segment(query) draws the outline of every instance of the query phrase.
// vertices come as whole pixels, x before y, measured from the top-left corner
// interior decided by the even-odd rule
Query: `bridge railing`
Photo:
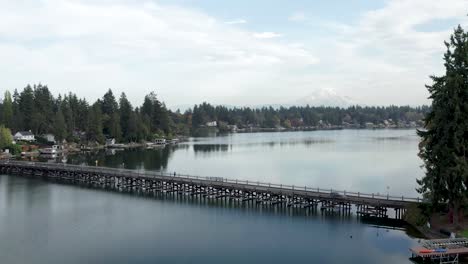
[[[328,195],[337,198],[353,197],[386,200],[391,201],[422,202],[421,198],[398,196],[386,194],[354,192],[343,190],[327,189],[316,187],[302,186],[282,184],[270,183],[264,182],[224,178],[220,177],[198,176],[184,174],[180,174],[157,171],[133,170],[129,169],[80,165],[53,163],[33,162],[6,160],[0,160],[0,164],[15,164],[23,167],[27,167],[49,169],[53,168],[58,169],[78,171],[83,172],[104,173],[111,174],[115,176],[126,177],[141,177],[160,178],[162,177],[170,179],[178,178],[183,179],[190,180],[205,181],[212,184],[217,182],[224,183],[249,186],[249,187],[268,188],[272,188],[287,191],[298,191],[313,192],[319,194]]]

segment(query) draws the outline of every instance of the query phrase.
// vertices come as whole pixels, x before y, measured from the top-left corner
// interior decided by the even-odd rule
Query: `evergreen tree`
[[[87,136],[88,140],[93,141],[99,142],[100,143],[104,143],[105,138],[104,138],[102,126],[102,118],[101,107],[99,102],[96,102],[90,109],[88,113],[88,124]]]
[[[126,93],[122,93],[120,97],[119,103],[120,113],[120,124],[122,132],[123,135],[125,140],[128,141],[135,140],[136,122],[136,117],[132,116],[133,112],[133,108],[131,104],[128,100],[125,94]],[[130,124],[130,122],[131,121],[134,123]],[[134,127],[129,127],[132,126]]]
[[[13,120],[15,120],[15,122],[13,122],[11,129],[14,131],[24,130],[24,123],[23,119],[24,119],[19,106],[20,96],[17,90],[18,89],[15,89],[13,95]]]
[[[139,138],[138,135],[138,128],[137,117],[136,113],[132,111],[130,114],[126,128],[127,129],[125,134],[126,140],[131,142],[140,141],[144,139],[145,138]]]
[[[33,89],[34,99],[34,109],[32,123],[32,130],[37,134],[41,134],[52,131],[53,121],[54,116],[53,109],[53,98],[47,86],[43,86],[41,83],[36,86],[35,84]]]
[[[7,128],[11,128],[13,123],[13,104],[11,96],[12,95],[8,92],[10,91],[5,91],[3,102],[2,111],[2,119],[3,123]]]
[[[61,108],[59,108],[57,112],[55,113],[54,124],[53,126],[54,128],[53,132],[54,130],[55,137],[57,141],[61,142],[62,140],[67,138],[67,129],[65,119]]]
[[[122,135],[120,123],[120,118],[118,113],[116,112],[112,114],[111,114],[108,125],[109,125],[109,135],[111,138],[115,138],[118,141],[120,141],[122,137]]]
[[[28,130],[33,129],[33,120],[35,110],[34,107],[34,93],[32,87],[29,85],[27,85],[20,94],[19,97],[18,108],[19,106],[19,115],[22,119],[22,123],[23,127],[20,129],[24,130]]]
[[[120,118],[116,119],[116,113],[118,116],[118,104],[113,93],[110,88],[104,95],[101,102],[101,106],[103,122],[103,130],[105,135],[115,138],[120,137],[119,133],[120,129]],[[119,126],[119,128],[116,127]]]
[[[427,86],[432,100],[432,108],[425,120],[425,130],[417,132],[421,137],[419,156],[423,159],[426,172],[425,176],[417,182],[421,185],[418,191],[430,198],[434,204],[441,202],[448,202],[454,213],[453,224],[458,225],[458,217],[460,206],[467,193],[468,179],[468,162],[467,158],[468,144],[468,34],[458,25],[449,41],[445,43],[447,50],[444,56],[445,75],[440,77],[430,76],[434,84]]]

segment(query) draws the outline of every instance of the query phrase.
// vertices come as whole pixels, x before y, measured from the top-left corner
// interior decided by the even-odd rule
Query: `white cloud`
[[[252,35],[256,38],[261,39],[268,39],[281,37],[282,35],[278,33],[272,32],[263,32],[259,33],[255,33]]]
[[[232,24],[230,25],[239,24],[245,24],[248,22],[244,19],[235,19],[237,20],[233,20],[225,22],[227,24]]]
[[[438,30],[422,30],[420,26],[446,19],[453,19],[467,26],[468,2],[463,0],[440,1],[410,0],[389,1],[384,7],[363,13],[357,21],[346,23],[329,23],[327,27],[317,23],[293,41],[287,27],[280,28],[284,35],[274,32],[260,32],[246,29],[233,26],[225,21],[198,11],[178,6],[168,6],[147,2],[95,0],[28,0],[18,1],[0,0],[0,57],[0,89],[22,88],[28,83],[48,83],[54,93],[72,91],[93,101],[111,87],[117,92],[125,91],[133,102],[140,104],[144,94],[154,89],[169,105],[205,102],[232,104],[260,104],[290,102],[312,93],[314,89],[331,88],[341,95],[348,95],[365,104],[419,104],[427,102],[424,84],[429,82],[428,75],[442,73],[443,40],[448,39],[454,24]],[[315,35],[316,28],[329,34]]]
[[[277,36],[276,33],[261,34],[258,40],[255,32],[235,28],[211,16],[181,7],[160,5],[150,2],[139,4],[122,1],[118,2],[74,0],[20,1],[1,1],[0,30],[1,86],[8,89],[21,88],[28,83],[45,82],[55,93],[73,91],[92,100],[101,96],[110,86],[118,93],[124,90],[133,102],[140,103],[145,93],[154,90],[169,104],[197,103],[204,100],[216,102],[228,102],[229,98],[261,95],[256,86],[263,87],[270,79],[286,69],[300,68],[318,62],[317,58],[307,49],[264,38]]]
[[[307,19],[306,15],[302,12],[297,12],[295,13],[294,13],[288,17],[288,20],[297,22],[302,21],[308,20]]]
[[[448,25],[444,30],[421,30],[418,26],[442,19],[451,19],[467,25],[465,14],[468,9],[468,2],[463,0],[443,1],[407,0],[389,1],[383,8],[365,12],[356,23],[348,24],[341,24],[331,23],[330,28],[334,35],[319,43],[322,47],[326,42],[326,47],[320,53],[321,66],[327,69],[323,74],[314,74],[309,77],[311,83],[326,83],[341,94],[352,95],[367,104],[414,104],[429,103],[426,99],[428,95],[424,84],[430,83],[429,75],[443,73],[442,53],[446,50],[442,42],[448,39],[456,24]]]

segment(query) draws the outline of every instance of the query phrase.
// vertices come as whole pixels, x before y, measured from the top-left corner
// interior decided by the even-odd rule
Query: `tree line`
[[[159,100],[154,92],[145,96],[143,104],[139,107],[134,107],[123,92],[117,100],[110,88],[103,96],[91,105],[83,98],[78,98],[76,94],[71,93],[54,97],[46,85],[39,84],[32,86],[28,85],[20,92],[15,90],[12,96],[7,90],[4,95],[3,101],[0,105],[0,123],[13,131],[30,131],[37,135],[51,133],[55,135],[56,140],[65,140],[72,142],[84,141],[104,143],[105,137],[114,138],[118,141],[127,142],[136,142],[151,139],[156,136],[170,136],[174,133],[183,133],[173,121],[178,120],[177,114],[167,110],[166,106]]]
[[[418,121],[430,110],[427,106],[417,107],[403,106],[369,107],[353,106],[348,108],[299,106],[273,108],[273,107],[252,108],[248,107],[238,108],[231,108],[224,106],[214,106],[205,102],[194,107],[182,113],[178,110],[171,111],[159,100],[154,92],[146,95],[141,106],[134,107],[123,92],[118,99],[110,89],[100,98],[91,104],[84,98],[79,98],[74,92],[54,97],[46,85],[39,84],[34,86],[28,85],[21,91],[15,90],[12,95],[7,90],[0,105],[0,123],[14,132],[31,130],[35,135],[51,133],[60,141],[65,139],[69,142],[94,142],[103,143],[106,137],[115,139],[119,142],[139,142],[164,136],[169,137],[176,135],[188,135],[198,129],[205,126],[208,122],[217,121],[217,127],[223,129],[230,125],[234,125],[239,128],[253,127],[268,128],[284,127],[288,128],[310,126],[318,126],[322,124],[337,126],[345,124],[354,124],[358,126],[363,126],[369,122],[377,124],[389,120],[402,123]]]
[[[318,106],[299,106],[272,108],[274,107],[251,108],[247,107],[243,108],[229,108],[225,106],[214,106],[208,103],[203,103],[195,106],[191,111],[192,128],[203,127],[207,122],[214,121],[218,121],[218,127],[224,124],[231,125],[235,125],[240,128],[251,127],[269,128],[282,127],[286,128],[318,126],[322,124],[328,124],[334,126],[341,126],[345,124],[351,124],[357,127],[364,127],[366,123],[380,124],[386,120],[390,120],[397,123],[420,122],[429,110],[428,106],[415,107],[405,106],[368,107],[352,106],[347,108]]]

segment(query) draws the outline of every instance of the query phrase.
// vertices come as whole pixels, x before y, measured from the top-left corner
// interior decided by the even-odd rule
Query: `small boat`
[[[125,144],[119,143],[114,144],[105,146],[108,148],[121,149],[126,147]]]
[[[435,251],[431,249],[423,249],[418,252],[424,254],[427,253],[432,253]]]
[[[45,148],[39,149],[39,153],[41,154],[45,154],[49,155],[53,154],[57,154],[61,152],[61,149],[59,145],[53,145],[53,146],[49,148]]]
[[[165,141],[167,140],[163,138],[159,138],[154,140],[154,144],[159,145],[164,145],[168,142]]]

